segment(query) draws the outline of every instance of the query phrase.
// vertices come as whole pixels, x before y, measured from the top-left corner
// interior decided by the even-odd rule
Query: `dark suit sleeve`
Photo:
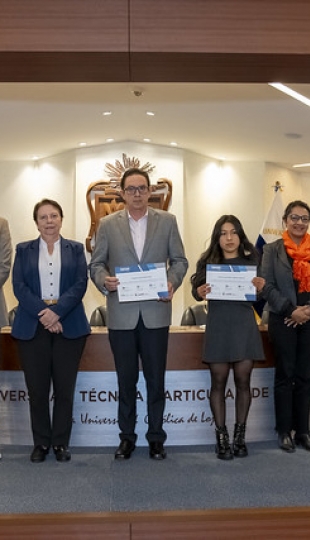
[[[261,275],[266,281],[266,283],[262,294],[263,298],[267,301],[272,311],[281,315],[290,316],[296,307],[291,302],[285,295],[285,291],[279,289],[277,281],[277,265],[279,264],[275,244],[271,243],[264,246],[262,263],[261,268]]]
[[[40,291],[38,267],[37,259],[29,256],[29,246],[18,244],[16,247],[16,252],[12,274],[12,282],[14,294],[18,301],[20,306],[31,316],[38,319],[38,313],[46,306],[40,296]]]
[[[106,232],[106,221],[102,219],[98,228],[95,246],[92,254],[91,261],[89,266],[90,274],[91,279],[102,294],[107,295],[108,292],[104,285],[105,280],[107,276],[110,276],[110,272],[108,266],[109,247],[108,246],[108,236]]]

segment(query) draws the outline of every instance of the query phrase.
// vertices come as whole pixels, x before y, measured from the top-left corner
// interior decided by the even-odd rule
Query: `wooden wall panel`
[[[249,522],[245,521],[235,521],[233,517],[231,521],[204,522],[168,523],[160,522],[150,525],[149,523],[139,524],[133,524],[132,531],[131,540],[220,540],[266,540],[302,538],[305,539],[309,538],[309,528],[310,522],[309,518],[296,522],[284,517],[279,521],[274,519],[263,521],[253,519]]]
[[[310,83],[310,55],[269,54],[205,53],[133,53],[129,56],[131,63],[130,67],[131,81],[136,83],[147,82],[177,82],[210,83],[214,82],[221,83],[266,83],[270,82],[295,83]]]
[[[308,0],[296,0],[292,2],[287,0],[149,0],[130,0],[130,18],[131,52],[171,52],[210,53],[268,53],[310,54],[309,30],[310,16],[310,4]]]
[[[11,0],[0,0],[0,82],[121,82],[129,80],[129,53],[128,0]]]
[[[264,83],[272,81],[291,82],[310,82],[310,41],[309,37],[310,17],[310,2],[303,0],[292,2],[285,0],[270,1],[264,0],[191,0],[130,0],[130,23],[131,81],[136,82],[239,82]]]
[[[150,512],[73,513],[69,514],[5,515],[0,516],[0,540],[40,540],[45,539],[66,540],[133,540],[219,540],[262,539],[266,540],[300,538],[309,539],[310,515],[309,508],[266,508],[244,509]]]
[[[42,52],[53,51],[128,52],[129,37],[128,32],[128,0],[0,0],[0,51],[38,51]]]
[[[74,524],[73,520],[67,520],[63,519],[58,516],[40,519],[40,515],[29,520],[21,518],[17,515],[12,521],[2,522],[0,517],[0,540],[96,540],[131,540],[130,527],[129,523],[113,523],[106,523],[103,521],[94,520],[94,523],[84,523],[80,518],[78,524]]]
[[[0,0],[0,50],[9,51],[79,51],[124,52],[130,50],[135,52],[246,53],[271,53],[310,54],[309,30],[310,14],[310,3],[306,0],[233,0],[147,0],[73,0],[26,0]]]
[[[0,52],[0,82],[124,82],[129,80],[129,53],[72,52]]]
[[[0,82],[239,82],[264,83],[272,81],[280,81],[284,83],[310,83],[310,41],[309,36],[310,4],[307,0],[170,0],[49,0],[0,0]]]

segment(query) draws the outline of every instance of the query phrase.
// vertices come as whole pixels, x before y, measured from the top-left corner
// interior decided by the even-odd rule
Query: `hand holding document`
[[[119,279],[118,291],[119,301],[122,302],[143,301],[150,300],[158,300],[169,296],[168,290],[166,266],[164,263],[150,263],[140,265],[125,267],[115,267],[115,276]]]
[[[220,264],[206,264],[206,282],[211,286],[211,292],[207,295],[207,299],[249,301],[256,301],[256,290],[252,282],[253,278],[257,276],[257,267],[255,266]]]

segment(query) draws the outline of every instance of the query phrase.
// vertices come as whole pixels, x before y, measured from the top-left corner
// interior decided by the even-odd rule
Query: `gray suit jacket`
[[[130,230],[127,209],[112,214],[101,219],[96,238],[96,242],[90,265],[90,275],[97,288],[104,294],[108,294],[103,286],[106,276],[115,276],[115,266],[129,266],[146,263],[156,263],[163,262],[167,264],[167,278],[172,284],[174,291],[180,286],[188,268],[188,264],[179,232],[175,216],[164,211],[148,207],[148,217],[146,237],[143,253],[140,262],[136,254]],[[171,322],[171,302],[157,301],[148,301],[119,303],[117,291],[107,295],[107,326],[112,329],[133,329],[137,324],[140,312],[146,327],[155,328],[169,326]]]
[[[4,218],[0,218],[0,327],[8,325],[8,316],[6,304],[3,289],[3,287],[8,278],[10,273],[12,253],[11,239],[9,229],[8,222]]]
[[[270,311],[278,314],[282,314],[291,302],[292,306],[297,306],[297,299],[293,276],[292,267],[288,259],[283,241],[284,240],[280,239],[264,246],[264,251],[261,272],[266,281],[266,284],[263,290],[263,297],[267,300]]]

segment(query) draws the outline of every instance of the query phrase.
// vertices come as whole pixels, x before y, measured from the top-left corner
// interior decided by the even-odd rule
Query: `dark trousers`
[[[72,426],[72,419],[74,396],[77,374],[80,360],[86,340],[86,336],[73,339],[68,339],[59,334],[54,334],[46,331],[40,323],[34,338],[30,340],[17,340],[21,363],[29,395],[31,423],[34,445],[56,446],[69,444]],[[50,398],[51,382],[53,386],[53,396],[52,419],[50,412]]]
[[[119,394],[118,420],[121,440],[127,439],[135,442],[137,437],[135,432],[136,418],[136,400],[137,384],[139,376],[139,356],[141,360],[143,372],[146,383],[147,397],[148,428],[146,436],[148,442],[155,441],[165,442],[166,434],[163,428],[163,416],[165,404],[165,376],[169,327],[154,329],[146,328],[141,317],[138,324],[134,330],[109,330],[109,338],[113,354],[118,378]]]
[[[268,325],[270,338],[274,349],[276,364],[274,386],[275,413],[276,419],[276,428],[279,433],[282,433],[294,430],[299,434],[308,433],[309,429],[310,382],[310,321],[303,325],[299,325],[295,328],[285,326],[283,317],[270,312]]]

